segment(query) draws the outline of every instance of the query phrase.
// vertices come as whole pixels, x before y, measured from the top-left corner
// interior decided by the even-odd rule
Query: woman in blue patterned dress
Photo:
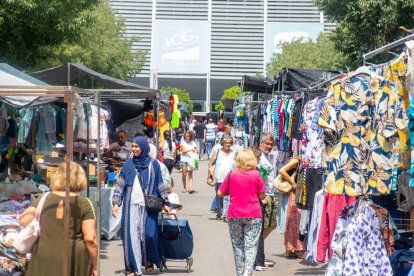
[[[112,214],[115,218],[118,214],[119,208],[123,203],[122,216],[122,227],[121,225],[126,272],[128,276],[142,275],[141,267],[144,266],[146,271],[150,272],[154,270],[154,265],[160,268],[161,262],[161,255],[159,251],[158,230],[158,213],[148,211],[145,207],[145,200],[144,195],[151,195],[161,197],[167,204],[167,191],[163,183],[160,166],[157,161],[148,155],[150,148],[146,138],[142,137],[136,137],[133,141],[132,146],[133,158],[128,159],[124,164],[120,173],[117,179],[114,194],[112,200],[113,207]],[[167,213],[171,212],[170,208],[164,204],[164,209]]]

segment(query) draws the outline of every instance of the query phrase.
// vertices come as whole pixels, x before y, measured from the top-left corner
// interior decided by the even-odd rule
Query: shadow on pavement
[[[305,267],[298,269],[297,269],[294,275],[325,275],[325,271],[327,267],[327,264],[321,266],[317,264],[309,264],[308,262],[304,261],[303,261],[299,263]]]

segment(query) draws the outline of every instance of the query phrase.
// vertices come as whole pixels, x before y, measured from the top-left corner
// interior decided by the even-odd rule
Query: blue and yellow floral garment
[[[318,123],[325,131],[325,142],[328,154],[326,155],[324,164],[327,168],[327,178],[325,184],[325,191],[330,194],[356,196],[364,194],[364,189],[367,182],[367,161],[369,148],[367,131],[370,125],[370,110],[373,103],[371,89],[368,75],[358,75],[351,78],[342,79],[332,84],[329,90],[325,104],[320,113]],[[327,141],[332,141],[328,144],[327,145]]]
[[[392,184],[391,182],[394,166],[397,167],[398,163],[394,165],[393,150],[393,141],[392,137],[398,132],[400,141],[406,140],[403,130],[407,130],[407,118],[403,106],[403,98],[399,93],[395,84],[381,77],[376,77],[372,76],[370,81],[371,86],[373,103],[371,107],[370,114],[371,123],[368,129],[369,145],[370,149],[368,159],[368,182],[365,191],[366,194],[387,194],[391,189]]]

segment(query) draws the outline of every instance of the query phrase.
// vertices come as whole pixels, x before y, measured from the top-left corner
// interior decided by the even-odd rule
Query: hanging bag
[[[31,221],[29,225],[22,229],[12,244],[16,251],[22,254],[26,254],[31,252],[35,243],[40,235],[40,218],[43,205],[46,198],[49,193],[49,191],[42,196],[36,209],[35,218]]]
[[[217,160],[220,150],[219,148],[216,152],[215,160],[214,160],[212,165],[209,169],[210,173],[210,177],[207,182],[207,184],[213,187],[215,186],[217,182],[215,176],[215,168]]]
[[[281,174],[278,174],[278,175],[275,179],[273,184],[276,190],[277,190],[282,193],[287,194],[291,191],[293,187],[292,186],[288,181],[283,178]]]
[[[144,194],[145,204],[147,211],[155,213],[158,213],[162,211],[164,203],[163,199],[156,196],[152,195],[153,191],[153,185],[150,185],[149,190],[147,195],[143,189]],[[151,161],[149,166],[149,170],[150,174],[154,177],[154,174],[152,174],[152,162],[154,161]],[[137,173],[138,177],[140,181],[141,186],[143,182],[141,174]]]

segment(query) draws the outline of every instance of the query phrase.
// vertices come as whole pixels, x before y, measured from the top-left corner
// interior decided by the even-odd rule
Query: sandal
[[[192,194],[196,191],[193,190],[189,190],[188,193]]]
[[[296,259],[298,257],[295,253],[291,252],[287,252],[283,255],[287,258],[295,258]]]
[[[182,189],[182,193],[186,193],[188,191],[186,189]]]
[[[306,252],[304,251],[298,251],[294,253],[297,257],[297,258],[302,259],[302,260],[306,258]]]
[[[154,265],[152,264],[150,264],[146,266],[145,271],[148,273],[150,273],[154,271]]]

